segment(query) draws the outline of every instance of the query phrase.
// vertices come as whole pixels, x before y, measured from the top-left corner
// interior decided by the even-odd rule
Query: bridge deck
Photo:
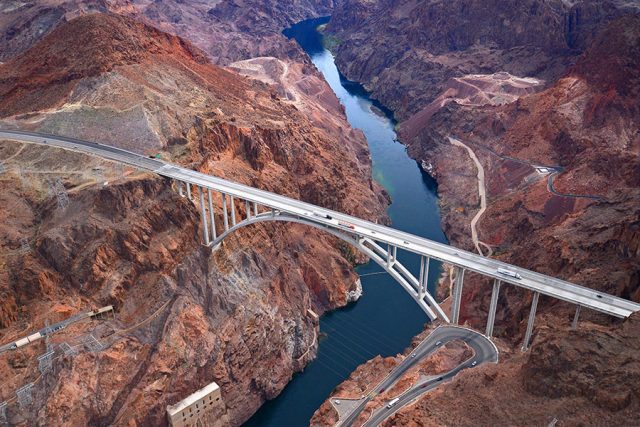
[[[277,210],[302,217],[319,224],[323,224],[364,238],[398,247],[404,250],[432,258],[461,267],[465,269],[562,300],[621,318],[627,317],[640,309],[640,304],[594,290],[476,254],[351,216],[287,197],[190,170],[115,147],[63,137],[11,130],[0,130],[0,137],[8,139],[59,147],[101,157],[153,172],[166,177],[210,189]],[[520,275],[520,280],[497,272],[500,267]],[[351,224],[353,228],[342,226],[338,222],[345,222]]]

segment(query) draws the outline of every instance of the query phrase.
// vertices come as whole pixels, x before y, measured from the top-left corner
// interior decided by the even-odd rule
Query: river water
[[[265,404],[244,426],[290,427],[308,426],[310,418],[337,385],[344,381],[357,366],[378,355],[389,356],[401,352],[410,344],[412,337],[421,332],[428,318],[402,287],[386,274],[369,275],[383,270],[372,262],[356,269],[362,276],[363,294],[359,301],[345,308],[327,314],[320,319],[321,338],[317,358],[308,365],[302,373],[297,374],[277,398]],[[301,22],[286,30],[285,35],[296,40],[308,54],[345,107],[348,120],[352,127],[361,129],[366,136],[372,156],[374,177],[390,194],[392,201],[388,211],[393,227],[443,243],[447,242],[441,228],[435,181],[421,170],[416,162],[407,155],[405,147],[397,142],[392,116],[381,106],[369,99],[366,92],[359,84],[347,81],[336,68],[333,55],[323,47],[322,36],[317,30],[318,26],[329,21],[328,17]],[[399,253],[398,259],[416,275],[420,264],[417,256]],[[440,269],[439,263],[431,261],[428,287],[433,291]]]

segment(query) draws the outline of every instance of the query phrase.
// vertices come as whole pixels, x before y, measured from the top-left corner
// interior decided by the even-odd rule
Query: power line
[[[356,325],[354,326],[357,328],[363,329],[369,332],[369,336],[374,340],[389,347],[392,352],[395,352],[396,345],[390,340],[385,337],[387,336],[380,333],[380,332],[374,329],[374,328],[354,319],[350,319],[349,322]]]
[[[367,355],[375,355],[375,352],[367,348],[363,345],[359,343],[354,339],[347,336],[340,332],[336,329],[333,329],[331,332],[336,334],[340,336],[346,341],[358,347]],[[368,356],[369,358],[372,356]]]

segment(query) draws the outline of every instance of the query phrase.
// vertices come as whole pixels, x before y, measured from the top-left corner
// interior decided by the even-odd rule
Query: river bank
[[[379,355],[392,356],[402,352],[423,329],[428,319],[408,295],[387,274],[377,274],[381,269],[372,262],[357,269],[362,278],[363,294],[359,301],[345,308],[325,315],[320,321],[321,338],[317,358],[306,367],[304,372],[296,375],[279,397],[265,404],[245,425],[256,426],[308,425],[312,415],[336,386],[346,379],[357,366]],[[332,54],[324,47],[322,36],[317,30],[318,26],[327,22],[328,18],[300,22],[284,32],[299,43],[325,78],[344,106],[349,123],[365,134],[371,153],[374,177],[390,195],[391,201],[388,211],[393,227],[441,242],[447,242],[440,225],[436,182],[407,155],[406,148],[398,142],[393,118],[386,109],[369,98],[365,90],[358,84],[344,79],[336,68]],[[433,292],[441,267],[434,262],[430,267],[429,286]],[[400,260],[409,268],[418,269],[419,258],[404,253]]]

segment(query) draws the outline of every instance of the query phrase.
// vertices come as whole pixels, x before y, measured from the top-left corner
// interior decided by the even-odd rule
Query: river
[[[321,338],[317,358],[308,365],[302,373],[298,373],[277,398],[266,403],[244,426],[288,427],[308,426],[310,418],[337,385],[344,381],[357,366],[378,355],[389,356],[403,351],[410,343],[412,338],[422,330],[428,318],[406,292],[388,274],[368,275],[382,270],[375,263],[371,262],[356,269],[362,275],[363,295],[359,301],[345,308],[327,314],[320,319]],[[397,142],[393,118],[386,109],[371,100],[361,85],[346,80],[338,71],[332,54],[322,46],[322,36],[317,30],[318,26],[327,22],[329,17],[300,22],[286,30],[285,35],[296,40],[308,54],[345,107],[347,118],[351,125],[362,130],[366,136],[372,156],[374,177],[390,194],[392,201],[388,211],[393,227],[443,243],[447,242],[441,228],[435,181],[420,169],[417,163],[409,157],[404,146]],[[414,272],[418,271],[418,256],[399,253],[399,260]],[[433,291],[440,269],[439,263],[431,261],[428,287]]]

